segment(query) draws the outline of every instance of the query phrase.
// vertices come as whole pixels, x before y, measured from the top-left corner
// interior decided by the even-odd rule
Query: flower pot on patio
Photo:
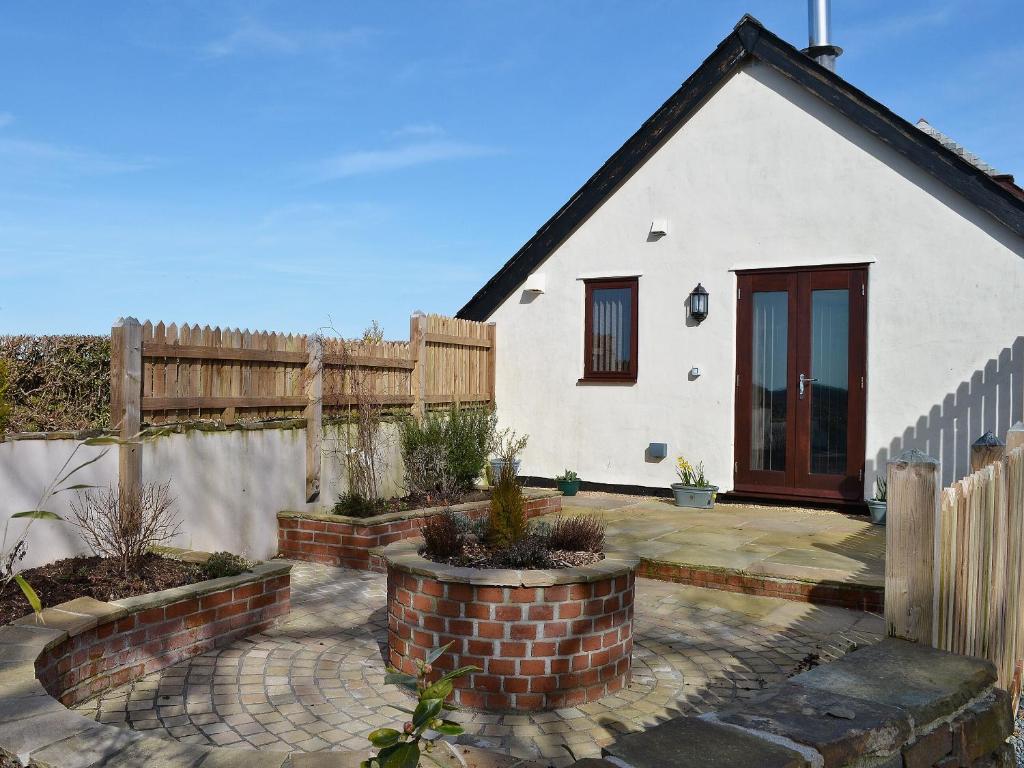
[[[685,485],[681,483],[673,483],[671,487],[674,497],[676,506],[701,509],[710,509],[714,507],[715,496],[718,490],[717,486],[698,487]]]
[[[864,502],[867,504],[872,524],[885,526],[886,521],[887,505],[887,501],[882,501],[871,499]]]
[[[499,478],[500,478],[505,465],[505,461],[500,459],[491,459],[489,463],[491,468],[492,476],[492,482],[496,484]],[[513,468],[514,475],[518,476],[521,462],[518,459],[514,461]]]
[[[560,492],[565,496],[575,496],[579,490],[580,480],[557,480],[556,484]]]

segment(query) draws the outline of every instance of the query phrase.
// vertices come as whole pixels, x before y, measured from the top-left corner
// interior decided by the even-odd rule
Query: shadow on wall
[[[886,464],[908,449],[917,449],[942,461],[943,485],[949,485],[970,473],[970,445],[986,431],[991,431],[1004,441],[1008,428],[1024,417],[1024,337],[1017,337],[1009,347],[1003,349],[996,358],[990,359],[982,370],[975,371],[968,381],[962,382],[916,422],[879,451],[873,460],[869,459],[866,466],[868,479],[885,470]]]

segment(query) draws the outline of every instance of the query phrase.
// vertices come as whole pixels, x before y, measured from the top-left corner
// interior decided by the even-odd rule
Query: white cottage
[[[502,422],[531,435],[521,472],[533,478],[551,478],[566,467],[608,489],[665,488],[674,480],[674,456],[704,461],[710,479],[724,490],[751,497],[859,503],[889,459],[912,447],[942,459],[946,482],[967,473],[969,444],[988,429],[1002,436],[1024,411],[1024,192],[926,125],[912,125],[829,70],[834,48],[795,49],[747,15],[701,66],[459,312],[459,317],[497,322],[497,401]],[[697,285],[708,292],[706,317],[700,313]],[[667,444],[667,458],[658,458],[658,444]]]

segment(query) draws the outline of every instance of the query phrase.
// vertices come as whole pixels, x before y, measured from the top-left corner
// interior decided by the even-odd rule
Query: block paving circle
[[[396,708],[410,702],[406,692],[383,684],[386,648],[385,579],[384,575],[298,562],[292,572],[292,613],[277,627],[149,675],[78,706],[76,710],[98,720],[189,743],[276,751],[367,750],[366,734],[378,727],[404,721],[408,716]],[[879,641],[885,629],[880,617],[865,613],[637,579],[632,685],[615,695],[575,708],[537,713],[507,714],[464,711],[453,714],[467,729],[459,741],[531,758],[545,757],[556,767],[573,762],[566,747],[578,758],[595,756],[620,733],[641,729],[678,715],[713,711],[777,683],[810,664],[828,662],[857,646]]]

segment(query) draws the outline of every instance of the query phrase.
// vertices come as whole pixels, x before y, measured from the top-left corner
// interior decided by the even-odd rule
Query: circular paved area
[[[394,706],[408,703],[405,692],[382,684],[386,638],[385,576],[299,562],[292,571],[292,614],[278,627],[150,675],[79,706],[78,710],[103,722],[119,724],[180,741],[273,751],[364,750],[369,746],[364,736],[376,727],[403,721],[406,716]],[[783,680],[801,667],[812,653],[827,661],[861,645],[879,640],[885,626],[879,616],[637,579],[633,685],[615,695],[578,708],[531,714],[454,713],[468,731],[460,740],[526,757],[548,757],[555,766],[571,763],[566,744],[578,758],[595,755],[620,732],[642,728],[674,716],[715,710]]]

